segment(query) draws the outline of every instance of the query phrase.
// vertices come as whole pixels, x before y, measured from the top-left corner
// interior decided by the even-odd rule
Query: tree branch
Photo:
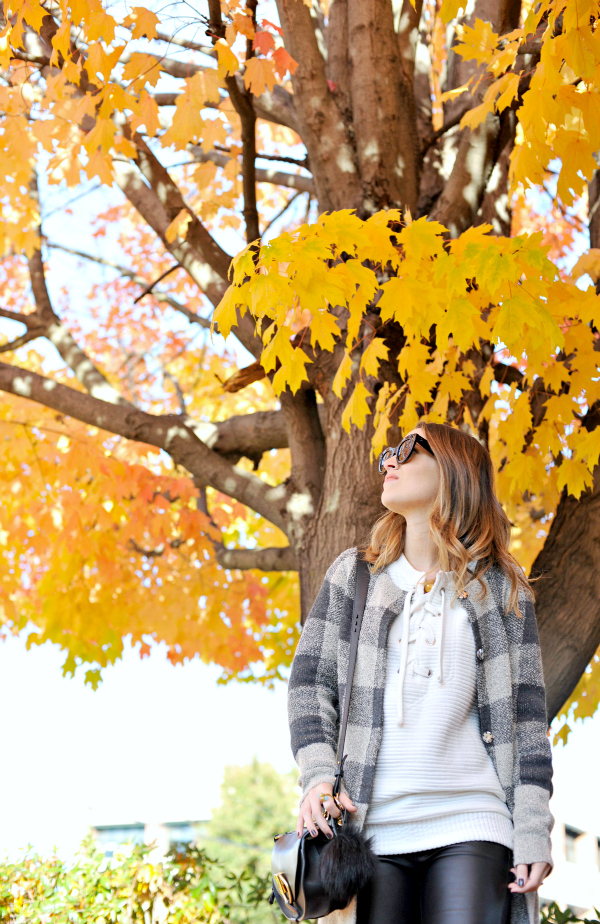
[[[198,52],[215,59],[217,56],[216,52],[212,46],[205,45],[168,35],[161,32],[157,32],[156,37],[156,41],[163,41],[167,43]]]
[[[10,352],[15,350],[29,342],[39,337],[44,335],[44,331],[40,328],[38,331],[34,330],[28,331],[16,339],[5,344],[0,345],[0,353]]]
[[[464,101],[463,107],[454,112],[452,116],[441,126],[441,128],[435,131],[429,136],[423,140],[421,150],[423,156],[442,136],[452,128],[459,124],[463,117],[473,106],[472,100]]]
[[[257,118],[270,122],[288,127],[300,134],[300,125],[294,105],[293,96],[281,86],[275,85],[272,92],[267,91],[257,97],[253,97],[252,102]],[[153,97],[159,106],[174,106],[182,91],[174,92],[155,92]],[[205,107],[219,109],[223,102],[206,101]],[[236,82],[240,90],[244,89],[243,76],[235,75]]]
[[[231,257],[215,241],[197,217],[188,207],[181,193],[167,171],[139,135],[135,134],[132,140],[138,149],[134,160],[138,170],[127,160],[118,157],[113,160],[117,182],[125,194],[162,241],[164,246],[187,271],[214,304],[218,304],[227,288],[227,278]],[[174,243],[166,240],[167,228],[182,209],[188,210],[191,218],[185,239],[177,238]],[[147,184],[143,182],[140,173],[146,178]]]
[[[489,112],[485,121],[473,130],[465,127],[460,134],[456,158],[449,178],[429,217],[440,222],[448,228],[452,237],[457,236],[472,225],[479,210],[493,167],[501,153],[499,139],[501,124],[500,116]],[[478,0],[471,17],[487,20],[498,34],[504,34],[518,25],[519,0]],[[464,83],[466,74],[470,77],[474,71],[473,62],[465,62],[464,66],[459,64],[454,66],[454,79],[460,76]],[[481,103],[490,80],[482,79],[474,96],[470,97],[473,105]],[[456,100],[448,117],[453,119],[460,100]],[[486,70],[483,64],[480,70]]]
[[[202,440],[202,425],[176,415],[151,415],[134,407],[109,403],[22,368],[0,362],[0,390],[29,399],[80,421],[134,441],[156,446],[169,454],[175,462],[186,468],[194,478],[195,483],[210,486],[250,507],[285,532],[287,528],[287,513],[285,507],[288,496],[284,485],[272,487],[253,474],[238,469],[220,455],[210,449]]]
[[[259,219],[257,205],[255,165],[256,155],[256,116],[252,101],[252,95],[246,87],[240,88],[234,76],[230,75],[224,78],[231,102],[240,119],[242,144],[242,184],[244,205],[243,212],[246,228],[247,244],[260,239]],[[208,0],[210,17],[208,28],[214,43],[220,38],[225,38],[225,29],[221,14],[220,0]],[[258,0],[246,0],[246,8],[253,26],[256,27],[256,9]],[[252,39],[246,38],[246,62],[255,56]]]
[[[212,450],[234,461],[243,456],[252,460],[260,460],[263,453],[274,449],[285,448],[289,445],[284,416],[280,410],[255,412],[245,415],[235,415],[222,422],[195,425],[202,427],[202,439]]]
[[[283,155],[273,154],[268,154],[262,151],[256,154],[257,159],[269,160],[269,161],[290,163],[307,170],[309,169],[309,162],[306,156],[301,161],[300,159]],[[239,148],[237,151],[232,148],[223,147],[216,143],[215,143],[214,147],[216,151],[233,156],[239,153]]]
[[[46,283],[41,251],[37,249],[28,260],[32,290],[36,307],[36,314],[40,327],[40,331],[55,347],[65,362],[72,370],[78,380],[92,396],[108,403],[129,406],[131,405],[108,380],[81,348],[53,310]]]
[[[179,264],[175,264],[166,270],[146,287],[144,289],[142,293],[133,300],[135,305],[147,295],[152,293],[156,285],[167,277],[179,268]]]
[[[290,511],[289,530],[290,542],[297,548],[301,547],[307,519],[313,518],[322,495],[326,458],[325,442],[314,390],[310,388],[301,388],[295,395],[286,390],[280,396],[281,408],[285,421],[288,443],[291,451],[292,467],[290,479],[290,489],[293,493],[294,503]]]
[[[232,549],[221,547],[217,550],[217,561],[223,568],[243,570],[254,569],[264,571],[289,571],[298,569],[298,563],[294,551],[290,546],[281,547],[249,549]]]
[[[348,40],[353,118],[358,162],[363,192],[363,211],[368,214],[382,208],[407,207],[415,214],[418,197],[418,163],[420,155],[418,148],[412,84],[407,81],[401,64],[398,37],[394,32],[393,13],[391,0],[348,0]]]
[[[423,0],[416,0],[414,9],[411,0],[403,0],[400,12],[399,20],[396,30],[401,63],[404,73],[407,87],[412,87],[414,80],[415,59],[419,36],[419,27],[423,4]]]
[[[116,157],[113,162],[116,181],[126,196],[161,240],[165,248],[185,270],[212,302],[216,306],[227,290],[227,273],[231,258],[215,241],[186,203],[167,171],[147,147],[140,137],[136,135],[138,145],[137,168],[130,161]],[[254,355],[259,355],[263,345],[254,333],[254,327],[249,318],[242,318],[240,324],[232,330],[247,349]],[[192,216],[184,238],[178,237],[173,241],[167,241],[166,233],[171,222],[184,208]],[[144,183],[140,171],[146,176],[150,184]]]
[[[129,268],[107,259],[52,242],[46,241],[46,246],[50,249],[55,249],[114,269],[124,277],[130,279],[138,285],[145,288],[150,285],[150,281]],[[206,329],[210,329],[211,322],[191,310],[167,293],[153,289],[152,296],[156,301],[167,304],[184,314],[192,323],[197,323]],[[19,316],[14,320],[22,320]],[[0,308],[0,314],[4,313]]]
[[[116,181],[126,196],[162,241],[165,248],[185,270],[212,302],[217,305],[225,293],[231,257],[220,247],[186,203],[180,191],[164,167],[137,133],[132,137],[137,149],[134,166],[130,161],[116,157],[113,161]],[[249,352],[258,359],[262,351],[262,342],[255,332],[253,320],[246,314],[242,317],[238,312],[239,321],[232,331]],[[170,224],[183,208],[192,216],[184,238],[178,237],[172,242],[167,240],[166,232]],[[147,181],[148,185],[142,180],[142,174]]]
[[[274,185],[288,187],[303,192],[315,193],[315,186],[313,178],[266,168],[255,168],[256,181],[260,183],[270,183]],[[189,144],[188,148],[195,162],[203,163],[211,162],[220,167],[225,167],[232,158],[225,154],[217,151],[206,152],[199,146]]]
[[[25,314],[18,312],[14,312],[0,307],[0,317],[15,321],[24,324],[28,329],[39,326],[39,321],[36,317],[35,313]]]
[[[355,151],[347,128],[342,119],[333,94],[328,88],[323,57],[319,49],[310,12],[306,5],[295,0],[278,0],[277,5],[284,32],[286,49],[299,64],[292,78],[294,97],[298,99],[297,113],[301,136],[307,148],[321,211],[330,211],[342,208],[361,207],[362,194],[355,161]]]

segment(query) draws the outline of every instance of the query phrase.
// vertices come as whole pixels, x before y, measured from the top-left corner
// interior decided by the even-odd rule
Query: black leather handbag
[[[314,838],[306,828],[300,838],[295,831],[276,836],[272,856],[272,891],[269,902],[276,901],[287,919],[296,922],[324,917],[335,910],[344,909],[373,874],[375,859],[368,844],[361,835],[348,829],[345,809],[337,820],[326,816],[334,837],[329,840],[321,830]],[[346,756],[342,757],[344,749],[351,693],[359,639],[369,582],[369,570],[366,562],[359,558],[357,565],[357,576],[354,599],[347,679],[337,755],[338,768],[333,789],[333,797],[339,796]]]

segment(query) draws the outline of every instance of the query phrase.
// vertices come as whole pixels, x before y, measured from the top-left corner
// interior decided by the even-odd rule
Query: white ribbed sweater
[[[398,588],[413,592],[410,609],[391,624],[388,640],[383,736],[377,760],[372,797],[365,824],[365,835],[373,838],[373,850],[380,855],[407,853],[473,840],[487,840],[513,848],[513,824],[500,782],[481,738],[475,699],[476,656],[474,638],[465,609],[456,601],[451,605],[454,590],[451,573],[438,572],[432,591],[425,595],[423,588],[424,573],[413,568],[404,555],[387,569]],[[401,644],[404,620],[410,620],[409,641]]]

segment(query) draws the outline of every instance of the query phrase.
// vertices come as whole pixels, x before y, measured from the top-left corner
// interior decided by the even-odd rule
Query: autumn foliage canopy
[[[478,0],[464,9],[458,0],[406,0],[395,13],[390,0],[224,0],[154,9],[88,0],[7,0],[0,32],[0,150],[3,346],[0,450],[0,613],[7,632],[30,627],[32,642],[57,641],[65,650],[67,671],[85,664],[90,682],[120,655],[127,635],[147,653],[153,641],[166,642],[173,663],[197,654],[222,666],[225,677],[273,679],[290,663],[299,623],[334,555],[361,537],[379,511],[376,456],[421,419],[462,426],[490,446],[499,493],[514,524],[513,550],[526,570],[551,571],[573,545],[566,524],[591,515],[600,451],[600,377],[598,362],[600,231],[595,230],[600,142],[600,4],[591,0]],[[555,714],[592,661],[572,700],[581,716],[596,708],[599,631],[591,551],[587,614],[576,656],[548,663],[556,678]],[[538,601],[543,638],[568,639],[574,615],[550,589]],[[94,247],[53,237],[45,202],[58,192]],[[76,291],[56,274],[67,264],[80,281]]]

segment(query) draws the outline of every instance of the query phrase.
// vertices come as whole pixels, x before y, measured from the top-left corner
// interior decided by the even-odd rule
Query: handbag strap
[[[345,759],[344,750],[352,688],[356,662],[359,638],[365,607],[370,575],[368,564],[363,559],[357,558],[357,571],[351,628],[348,668],[342,717],[337,753],[338,771],[336,775],[333,793],[337,796],[340,791]]]

